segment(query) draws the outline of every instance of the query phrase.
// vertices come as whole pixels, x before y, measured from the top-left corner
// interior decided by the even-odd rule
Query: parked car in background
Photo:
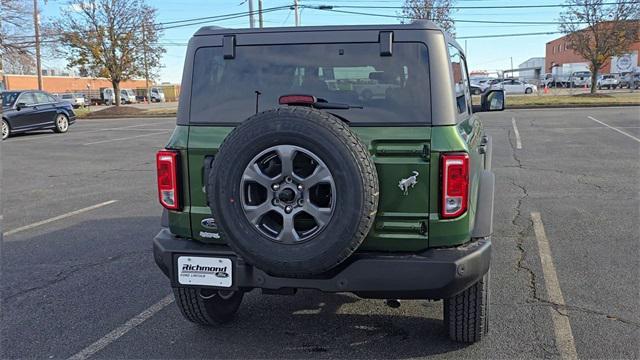
[[[474,82],[470,83],[470,90],[473,95],[479,95],[489,86],[481,85],[483,84],[473,83]]]
[[[59,98],[61,101],[65,101],[70,103],[74,108],[78,108],[86,106],[86,103],[85,98],[83,94],[71,93],[60,94]]]
[[[57,133],[64,133],[68,131],[69,126],[75,122],[76,117],[71,104],[67,101],[63,101],[43,91],[28,90],[26,91],[6,91],[2,93],[2,138],[3,140],[14,134],[19,133],[36,130],[51,129]]]
[[[151,102],[165,102],[165,95],[163,89],[160,87],[152,87],[150,90],[150,98]]]
[[[600,89],[604,88],[609,89],[615,89],[618,87],[619,83],[619,78],[617,74],[603,74],[605,75],[600,75],[597,80],[597,88]]]
[[[537,91],[537,85],[530,84],[524,81],[513,79],[504,79],[504,81],[499,81],[492,85],[492,88],[499,88],[504,89],[506,94],[531,94]]]
[[[131,104],[136,103],[138,102],[136,96],[135,92],[131,89],[121,89],[120,91],[121,103],[126,104]]]
[[[639,89],[640,87],[640,72],[629,72],[621,75],[618,86],[621,88],[635,89]]]

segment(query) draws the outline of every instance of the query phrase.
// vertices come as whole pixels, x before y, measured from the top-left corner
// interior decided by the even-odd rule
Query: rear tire
[[[489,273],[486,273],[481,280],[462,292],[443,301],[444,321],[451,339],[457,342],[473,343],[479,341],[487,335],[489,328]]]
[[[526,88],[525,90],[525,94],[531,94],[533,92],[532,88]]]
[[[233,320],[238,310],[244,295],[244,291],[228,292],[220,292],[216,290],[189,288],[174,288],[175,301],[184,317],[191,322],[202,325],[212,325],[223,324]]]
[[[9,125],[7,121],[3,119],[2,122],[2,140],[4,140],[10,136],[11,130]]]

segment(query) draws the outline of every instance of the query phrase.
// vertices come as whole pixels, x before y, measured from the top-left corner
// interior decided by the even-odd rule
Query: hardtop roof
[[[315,26],[285,27],[247,28],[227,28],[216,26],[209,26],[201,27],[193,36],[225,35],[242,34],[277,33],[295,33],[312,32],[335,31],[368,31],[421,30],[438,31],[443,33],[447,42],[455,45],[461,52],[463,49],[454,38],[432,21],[428,20],[416,20],[409,24],[386,24],[382,25],[378,24],[364,25],[335,25]]]

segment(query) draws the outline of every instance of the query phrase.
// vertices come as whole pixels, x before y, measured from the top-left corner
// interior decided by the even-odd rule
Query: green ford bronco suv
[[[504,109],[504,92],[486,91],[477,107],[472,106],[465,57],[459,45],[430,21],[408,25],[307,27],[291,28],[247,29],[202,28],[189,40],[175,130],[164,150],[157,152],[158,193],[164,209],[161,232],[154,238],[154,258],[173,286],[177,305],[188,320],[206,325],[230,321],[238,309],[245,292],[260,288],[264,294],[293,294],[298,289],[314,289],[326,292],[350,292],[364,298],[388,299],[389,305],[397,305],[397,299],[444,299],[444,322],[452,339],[464,342],[478,342],[487,332],[494,179],[491,169],[491,140],[474,112]]]

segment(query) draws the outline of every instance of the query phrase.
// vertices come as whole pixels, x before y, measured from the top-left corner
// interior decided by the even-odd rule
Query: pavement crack
[[[559,304],[545,299],[537,298],[536,300],[542,305],[549,306],[553,308],[557,313],[563,316],[568,316],[568,311],[572,311],[590,315],[601,316],[606,318],[610,320],[616,321],[635,327],[640,328],[640,323],[624,318],[601,311],[579,306],[562,304]]]
[[[136,252],[132,252],[109,257],[98,262],[84,263],[69,265],[67,269],[60,270],[49,280],[40,285],[27,288],[10,295],[2,298],[3,301],[6,301],[21,297],[30,293],[44,289],[66,280],[72,275],[81,271],[115,262],[123,258],[133,255],[136,255],[144,251],[140,251]]]
[[[581,184],[590,186],[594,187],[598,190],[602,192],[608,192],[605,188],[598,184],[586,181],[587,175],[581,174],[582,175],[578,175],[577,181]]]

